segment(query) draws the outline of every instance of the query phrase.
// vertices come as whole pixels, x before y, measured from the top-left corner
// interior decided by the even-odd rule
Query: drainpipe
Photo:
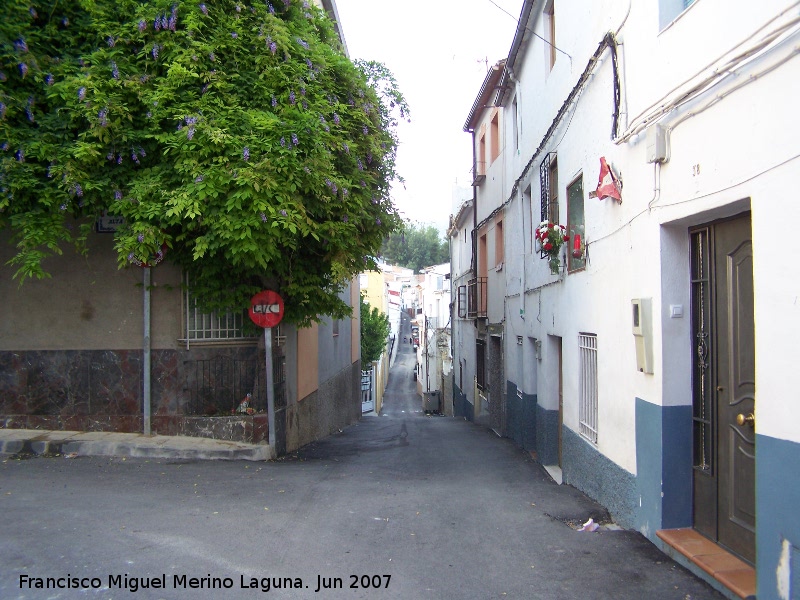
[[[146,266],[143,269],[144,296],[143,327],[143,429],[144,435],[151,436],[151,348],[150,325],[151,291],[150,292],[151,280],[151,268]]]
[[[520,188],[518,195],[519,203],[520,207],[519,211],[520,217],[521,238],[523,243],[522,258],[521,288],[519,316],[524,322],[525,316],[525,301],[526,279],[525,257],[527,249],[526,246],[524,206],[524,191]],[[521,99],[521,85],[512,68],[505,66],[510,79],[515,84],[515,92],[517,107],[517,113],[514,117],[517,121],[514,125],[517,131],[517,144],[519,144],[521,134],[520,119],[519,119]],[[531,219],[531,226],[533,230],[533,223]]]

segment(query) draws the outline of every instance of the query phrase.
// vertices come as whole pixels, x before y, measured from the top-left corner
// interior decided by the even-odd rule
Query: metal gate
[[[370,412],[374,410],[374,369],[371,369],[367,371],[361,371],[361,389],[362,409],[362,413]]]

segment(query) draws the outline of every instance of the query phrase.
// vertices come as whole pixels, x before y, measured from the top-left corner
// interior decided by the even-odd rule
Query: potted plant
[[[544,220],[536,229],[534,234],[537,248],[542,254],[542,258],[548,258],[551,273],[556,274],[560,272],[560,250],[564,243],[570,239],[566,232],[566,228],[562,225],[555,224]]]

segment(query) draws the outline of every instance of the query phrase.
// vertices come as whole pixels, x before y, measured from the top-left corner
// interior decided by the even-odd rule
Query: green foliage
[[[426,267],[449,262],[449,246],[447,240],[441,238],[437,229],[430,225],[422,226],[406,223],[402,228],[388,236],[384,243],[382,250],[382,256],[387,263],[413,269],[416,273]]]
[[[362,369],[366,369],[366,366],[380,358],[386,347],[386,341],[390,331],[390,323],[387,315],[383,313],[376,307],[372,307],[364,301],[363,295],[360,299],[361,333],[361,353]]]
[[[395,174],[396,118],[407,118],[408,109],[392,75],[379,63],[349,61],[326,14],[303,0],[274,0],[249,4],[228,0],[186,1],[176,0],[90,0],[48,4],[7,0],[0,29],[0,227],[10,229],[18,253],[11,259],[18,279],[48,276],[41,262],[68,242],[82,248],[96,218],[105,213],[125,218],[115,237],[119,266],[156,263],[164,256],[187,270],[195,294],[206,309],[241,309],[255,291],[271,286],[284,296],[287,321],[305,324],[325,314],[342,319],[350,310],[338,296],[352,276],[371,267],[385,237],[401,223],[389,194]]]

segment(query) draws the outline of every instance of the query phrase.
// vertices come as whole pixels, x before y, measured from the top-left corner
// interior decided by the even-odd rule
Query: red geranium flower
[[[546,251],[548,251],[552,249],[553,247],[553,245],[549,242],[548,242],[543,245],[543,249]]]

